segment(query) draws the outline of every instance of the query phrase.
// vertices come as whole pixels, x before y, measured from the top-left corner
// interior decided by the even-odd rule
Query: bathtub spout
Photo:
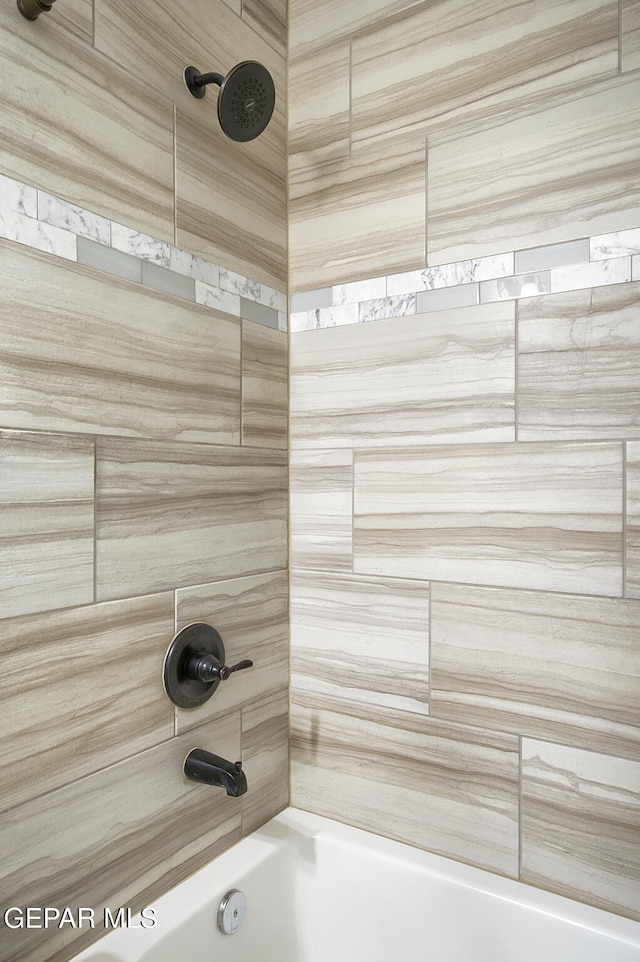
[[[245,794],[247,790],[247,781],[240,762],[231,762],[221,757],[201,749],[193,749],[185,759],[183,768],[186,779],[213,785],[223,787],[229,796],[236,797]]]

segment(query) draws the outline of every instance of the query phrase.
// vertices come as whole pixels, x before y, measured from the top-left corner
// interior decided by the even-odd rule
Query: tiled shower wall
[[[57,906],[137,909],[286,806],[288,798],[287,454],[287,338],[285,330],[284,4],[166,0],[143,5],[120,0],[61,0],[50,13],[29,24],[8,1],[0,14],[0,279],[0,618],[0,741],[0,900],[3,906]],[[272,123],[259,142],[242,146],[225,139],[217,123],[214,92],[195,102],[181,82],[184,65],[225,72],[242,58],[263,61],[275,77],[278,103]],[[211,622],[222,634],[230,663],[249,656],[256,666],[232,678],[206,706],[194,712],[175,711],[162,690],[162,658],[177,628],[194,621]],[[36,962],[67,959],[99,930],[12,929],[0,925],[0,959]],[[196,746],[243,761],[250,789],[241,800],[182,779],[182,760]]]
[[[640,918],[640,257],[640,6],[636,0],[432,2],[290,2],[290,218],[292,306],[290,419],[291,453],[292,803],[636,919]]]

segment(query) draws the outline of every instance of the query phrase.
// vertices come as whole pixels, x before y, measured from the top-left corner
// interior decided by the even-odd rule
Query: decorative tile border
[[[283,331],[287,330],[287,307],[286,294],[256,281],[89,211],[35,188],[0,174],[0,237],[4,238],[113,274],[203,305]]]
[[[292,333],[445,309],[581,289],[640,280],[640,228],[566,242],[396,274],[291,295],[290,329]]]

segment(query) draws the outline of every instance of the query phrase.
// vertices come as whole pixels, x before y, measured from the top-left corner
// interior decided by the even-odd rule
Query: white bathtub
[[[152,928],[115,929],[73,961],[77,962],[398,962],[640,962],[640,924],[578,903],[291,808],[154,903],[156,925]],[[242,889],[248,901],[245,922],[233,936],[219,932],[216,921],[219,902],[229,889]]]

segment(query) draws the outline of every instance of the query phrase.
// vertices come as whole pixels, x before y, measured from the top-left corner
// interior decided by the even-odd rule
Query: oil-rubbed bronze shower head
[[[271,76],[265,67],[259,63],[251,61],[244,61],[232,68],[226,76],[216,73],[201,73],[192,65],[185,69],[184,78],[187,87],[194,97],[201,98],[205,95],[205,86],[213,82],[220,87],[217,104],[218,118],[223,131],[232,140],[242,142],[253,140],[262,133],[270,121],[275,105],[275,87]]]
[[[21,14],[26,18],[33,21],[37,19],[41,13],[50,11],[55,0],[17,0],[17,6]]]

